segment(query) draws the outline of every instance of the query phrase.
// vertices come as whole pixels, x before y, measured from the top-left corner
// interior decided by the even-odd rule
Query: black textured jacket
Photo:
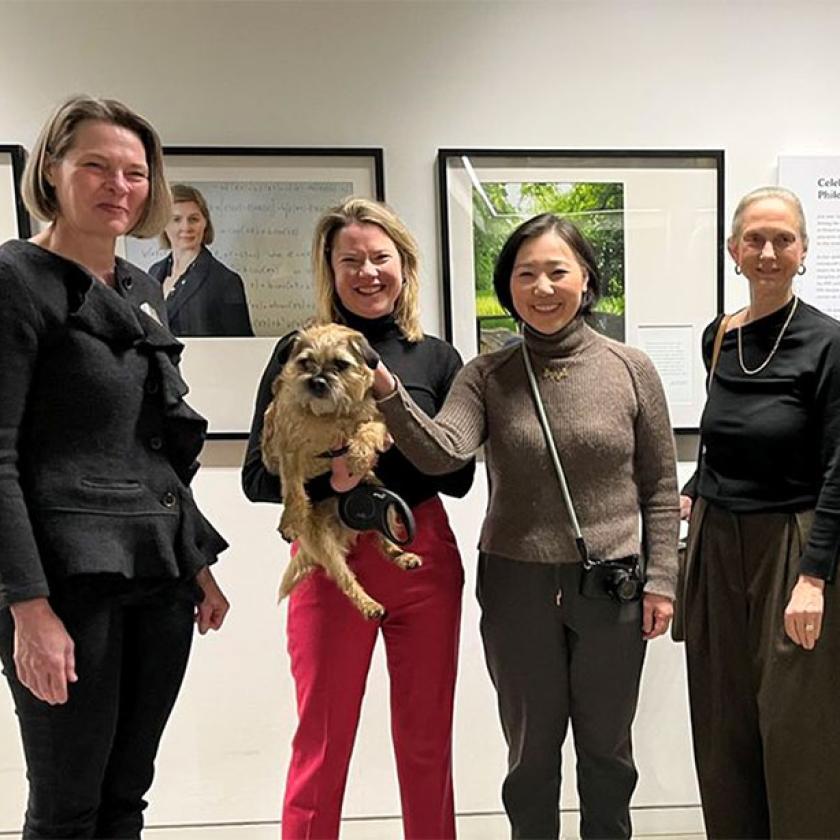
[[[131,578],[189,578],[214,559],[227,544],[198,511],[189,488],[207,423],[182,400],[187,389],[176,368],[182,347],[166,327],[159,285],[146,274],[122,260],[117,260],[115,288],[106,287],[79,265],[29,242],[11,241],[0,247],[0,606],[49,594],[51,582],[79,573],[108,572]]]
[[[166,309],[170,328],[176,336],[241,336],[250,337],[254,335],[241,277],[215,258],[207,248],[202,247],[200,253],[184,274],[180,277],[173,290],[166,300]],[[149,274],[162,284],[171,271],[171,255],[149,267]]]

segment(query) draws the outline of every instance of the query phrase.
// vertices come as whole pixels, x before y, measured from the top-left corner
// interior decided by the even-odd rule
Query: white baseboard
[[[635,838],[654,837],[658,840],[700,840],[704,835],[702,816],[699,806],[688,807],[634,808],[632,814]],[[276,840],[280,822],[157,827],[149,826],[144,833],[146,840]],[[483,813],[479,814],[462,814],[457,817],[457,832],[459,840],[507,840],[510,835],[508,821],[503,813]],[[373,819],[346,819],[341,822],[341,840],[394,840],[402,835],[401,819],[397,816]],[[566,840],[578,840],[579,811],[569,810],[562,813],[562,837]]]

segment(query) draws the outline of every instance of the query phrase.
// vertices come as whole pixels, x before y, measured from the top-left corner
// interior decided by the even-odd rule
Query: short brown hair
[[[316,225],[313,241],[312,254],[316,299],[316,320],[320,323],[336,322],[343,323],[344,319],[338,307],[334,276],[331,264],[331,253],[336,234],[345,227],[352,224],[374,224],[381,228],[393,242],[400,256],[403,270],[403,286],[395,305],[394,314],[395,321],[407,339],[413,342],[421,340],[423,335],[419,317],[419,249],[416,241],[405,225],[392,209],[383,203],[360,197],[352,197],[323,214]]]
[[[87,95],[73,95],[58,106],[42,128],[24,170],[22,181],[22,195],[27,208],[32,215],[44,221],[54,221],[60,213],[54,186],[47,181],[47,168],[61,161],[73,145],[79,125],[88,120],[99,121],[125,128],[137,135],[144,147],[149,174],[149,192],[144,209],[137,222],[128,233],[139,238],[150,238],[158,235],[169,220],[171,213],[169,190],[165,180],[160,140],[156,131],[146,120],[117,100],[93,98]]]
[[[202,245],[208,245],[212,243],[215,237],[215,233],[208,205],[202,193],[196,188],[190,185],[177,183],[170,186],[172,204],[191,202],[196,204],[204,218],[206,224],[202,240]],[[164,228],[159,237],[160,246],[167,248],[173,247]]]

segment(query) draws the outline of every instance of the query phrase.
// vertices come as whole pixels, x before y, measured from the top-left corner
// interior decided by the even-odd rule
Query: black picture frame
[[[185,379],[190,383],[190,403],[208,419],[210,439],[241,439],[248,436],[254,397],[260,376],[278,338],[300,324],[314,312],[314,297],[310,279],[310,248],[314,225],[320,213],[352,194],[385,200],[384,151],[378,147],[166,146],[162,149],[169,184],[182,183],[199,188],[208,204],[217,236],[210,249],[214,257],[241,277],[255,336],[247,337],[178,335],[185,345],[182,362]],[[143,269],[148,269],[166,254],[155,241],[130,239],[125,242],[125,256]]]
[[[436,156],[444,326],[445,334],[466,359],[508,341],[511,323],[488,287],[494,246],[520,221],[541,211],[563,212],[563,206],[592,207],[575,213],[585,234],[596,228],[613,252],[616,297],[601,302],[608,311],[594,313],[595,326],[608,335],[640,346],[650,354],[665,384],[675,433],[696,434],[705,397],[705,376],[700,351],[701,330],[724,308],[724,150],[712,149],[539,149],[441,148]],[[697,271],[683,271],[695,259]],[[482,320],[494,325],[482,331]]]
[[[26,159],[26,150],[21,145],[0,144],[0,196],[4,205],[0,208],[0,242],[13,238],[29,238],[32,234],[31,220],[23,201],[21,191],[21,182]]]

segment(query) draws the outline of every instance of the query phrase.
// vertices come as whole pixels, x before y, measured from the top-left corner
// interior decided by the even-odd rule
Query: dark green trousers
[[[798,574],[798,566],[812,520],[812,514],[732,514],[699,498],[693,509],[688,549],[685,606],[685,629],[694,749],[706,828],[710,838],[840,838],[840,602],[836,586],[826,586],[823,634],[812,652],[795,645],[785,634],[782,616]]]
[[[481,554],[479,561],[477,592],[482,609],[481,630],[488,668],[497,692],[501,720],[509,751],[508,772],[501,793],[515,840],[559,837],[559,800],[561,776],[561,749],[571,720],[577,757],[577,778],[581,807],[581,837],[586,838],[627,838],[631,836],[629,803],[638,778],[631,747],[631,726],[636,710],[645,643],[642,637],[640,602],[622,605],[610,600],[591,600],[578,595],[581,564],[551,565],[519,562]]]

